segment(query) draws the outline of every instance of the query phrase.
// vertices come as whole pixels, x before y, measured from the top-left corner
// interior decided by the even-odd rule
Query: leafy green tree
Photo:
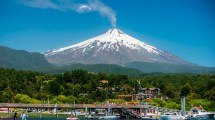
[[[160,107],[164,107],[166,104],[166,102],[165,101],[158,98],[152,98],[152,101],[156,103],[158,103],[156,104]]]
[[[53,74],[49,75],[44,73],[40,73],[31,71],[21,71],[13,69],[8,69],[0,68],[0,102],[3,103],[12,102],[35,103],[47,103],[48,98],[51,103],[73,103],[75,99],[77,103],[86,103],[103,102],[109,99],[118,98],[118,95],[125,94],[132,94],[136,92],[135,89],[138,85],[137,80],[140,80],[141,87],[157,87],[161,89],[161,95],[166,95],[170,98],[167,105],[163,103],[158,99],[152,100],[151,102],[161,106],[166,106],[172,108],[178,108],[173,102],[179,105],[180,101],[180,95],[186,95],[186,101],[190,104],[186,106],[197,105],[198,102],[192,100],[204,99],[210,103],[203,106],[212,111],[215,107],[215,100],[214,95],[215,87],[215,74],[182,74],[160,73],[146,73],[142,75],[138,76],[130,76],[117,74],[95,73],[90,73],[84,70],[77,70],[66,72],[62,74]],[[101,86],[99,80],[107,80],[110,82],[108,84]],[[62,95],[65,97],[58,97]],[[62,99],[66,97],[66,100]],[[21,95],[19,98],[19,94]]]
[[[57,97],[58,101],[59,101],[63,103],[66,103],[67,99],[67,97],[63,95],[60,95]]]
[[[195,99],[200,99],[202,97],[198,94],[194,93],[190,93],[190,94],[186,96],[186,101],[190,102],[188,101]]]
[[[83,104],[86,103],[84,104],[88,103],[88,98],[84,96],[79,96],[76,101],[78,102],[76,103]]]
[[[74,95],[76,96],[80,94],[81,92],[81,85],[77,83],[76,85],[75,83],[75,86],[73,90],[74,90]]]
[[[176,97],[175,96],[176,91],[176,87],[174,86],[172,85],[174,84],[168,84],[165,88],[164,90],[164,94],[169,97],[172,98]]]
[[[190,84],[188,83],[187,83],[182,87],[181,91],[180,96],[186,96],[191,92],[191,88],[192,89]]]
[[[205,97],[208,98],[208,99],[213,101],[214,103],[215,101],[215,85],[213,88],[205,93]]]
[[[5,91],[1,91],[0,94],[0,102],[3,103],[8,103],[9,101],[9,96],[8,95]]]
[[[51,81],[50,81],[48,85],[48,89],[50,94],[57,95],[59,95],[61,91],[61,85],[55,80]]]
[[[31,98],[27,95],[19,94],[17,94],[14,99],[16,103],[30,103],[31,102]]]
[[[92,88],[92,84],[90,83],[88,84],[84,84],[83,87],[82,91],[86,92],[84,93],[90,93],[88,92],[94,90]]]
[[[180,109],[180,104],[175,103],[177,102],[172,102],[170,101],[166,103],[165,108],[176,109]]]
[[[191,100],[189,103],[190,106],[201,106],[206,110],[208,110],[210,107],[212,102],[204,99],[193,99],[195,100]]]
[[[40,104],[41,102],[41,101],[34,99],[30,99],[30,103],[35,104]]]
[[[51,103],[54,104],[58,103],[56,104],[62,104],[67,102],[68,100],[68,98],[67,97],[63,95],[58,95],[60,96],[54,97],[55,98],[51,99]]]
[[[67,98],[67,102],[65,103],[73,104],[76,100],[75,101],[76,97],[72,96],[68,96]]]
[[[64,86],[63,94],[67,96],[74,95],[75,91],[74,92],[75,85],[71,83],[66,83]]]
[[[215,84],[215,79],[213,77],[212,80],[211,80],[207,82],[207,90],[210,90],[214,88]]]

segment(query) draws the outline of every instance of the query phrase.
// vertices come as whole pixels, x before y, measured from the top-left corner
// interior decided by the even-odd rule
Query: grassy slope
[[[48,62],[45,58],[45,56],[39,53],[33,52],[29,52],[22,50],[16,50],[6,47],[0,46],[0,67],[9,68],[13,68],[21,70],[32,70],[48,68],[53,67],[53,65]]]

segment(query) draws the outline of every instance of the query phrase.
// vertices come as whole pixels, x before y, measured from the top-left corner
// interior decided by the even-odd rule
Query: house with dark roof
[[[137,89],[137,93],[135,94],[133,94],[133,99],[136,100],[140,100],[150,98],[157,98],[160,92],[160,89],[158,88],[144,88],[140,87]]]

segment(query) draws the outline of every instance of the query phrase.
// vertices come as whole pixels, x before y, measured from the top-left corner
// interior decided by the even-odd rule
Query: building
[[[100,80],[99,82],[103,84],[108,84],[110,82],[107,80]]]
[[[150,98],[157,98],[160,92],[160,89],[158,88],[143,88],[139,87],[137,90],[137,93],[135,94],[133,94],[133,99],[136,100],[140,100]]]

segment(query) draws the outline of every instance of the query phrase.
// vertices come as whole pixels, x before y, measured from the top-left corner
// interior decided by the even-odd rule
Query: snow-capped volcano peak
[[[50,52],[45,53],[46,56],[52,55],[70,49],[76,49],[83,48],[90,45],[92,49],[95,45],[95,41],[97,43],[96,46],[101,46],[103,50],[104,49],[114,49],[118,51],[118,48],[121,46],[126,46],[127,48],[134,49],[138,49],[143,48],[149,52],[151,52],[157,54],[159,53],[157,52],[161,50],[157,50],[155,47],[145,44],[145,43],[138,40],[126,34],[119,29],[117,28],[112,28],[114,29],[110,29],[106,32],[105,33],[93,38],[87,40],[77,44],[66,47],[53,50]],[[94,44],[94,46],[92,45],[90,44]],[[84,50],[83,52],[85,52]]]
[[[108,36],[109,38],[110,39],[106,39],[104,40],[108,40],[112,43],[118,43],[127,47],[131,49],[138,49],[143,48],[149,52],[151,52],[155,54],[158,54],[158,51],[162,52],[161,51],[154,47],[147,44],[132,37],[128,35],[119,29],[117,28],[113,28],[115,29],[109,29],[104,35],[104,36]]]
[[[130,36],[119,29],[117,28],[114,28],[110,29],[106,32],[100,35],[84,41],[80,43],[61,48],[48,51],[44,53],[48,60],[53,63],[64,63],[62,64],[74,62],[92,64],[104,63],[107,64],[117,64],[122,65],[127,62],[138,61],[160,61],[172,63],[176,62],[173,60],[174,56],[145,43],[135,38]],[[177,62],[182,62],[179,60],[177,60]]]
[[[113,29],[109,29],[106,33],[106,34],[115,35],[124,34],[120,29],[116,28],[111,28]]]

